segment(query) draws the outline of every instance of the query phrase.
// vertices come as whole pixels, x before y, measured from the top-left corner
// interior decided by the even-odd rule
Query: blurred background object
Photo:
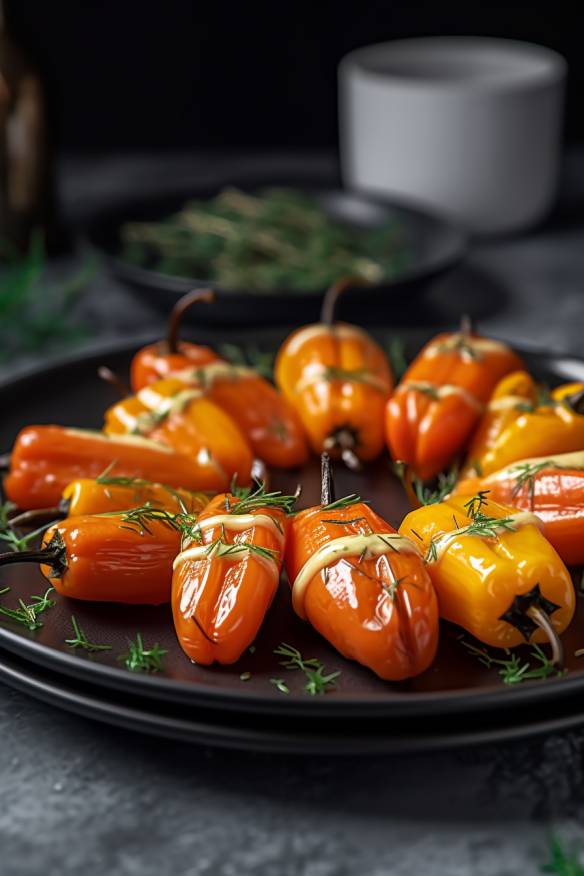
[[[43,85],[37,70],[27,54],[10,32],[7,22],[5,4],[0,1],[0,256],[6,257],[16,251],[24,251],[28,246],[33,230],[42,229],[45,237],[49,237],[52,202],[52,171],[49,144],[46,103]]]
[[[510,232],[530,226],[548,212],[556,192],[560,159],[561,123],[566,65],[561,55],[534,44],[509,40],[447,36],[393,41],[356,50],[344,58],[339,69],[340,145],[343,180],[347,186],[391,197],[408,198],[447,217],[469,231],[482,234]]]

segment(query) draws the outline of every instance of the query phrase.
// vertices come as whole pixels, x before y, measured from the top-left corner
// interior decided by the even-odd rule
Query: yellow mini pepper
[[[562,385],[542,397],[532,379],[524,372],[516,372],[498,384],[482,421],[470,447],[466,463],[461,473],[462,478],[488,475],[524,458],[559,454],[581,450],[584,446],[584,383],[574,383]]]
[[[398,530],[417,543],[424,555],[429,573],[438,595],[440,616],[462,627],[487,645],[503,648],[515,647],[528,641],[552,643],[555,663],[562,663],[561,646],[558,637],[569,625],[575,611],[575,593],[569,572],[554,549],[542,534],[540,521],[535,515],[489,501],[484,492],[472,497],[452,497],[443,502],[422,507],[409,513]]]

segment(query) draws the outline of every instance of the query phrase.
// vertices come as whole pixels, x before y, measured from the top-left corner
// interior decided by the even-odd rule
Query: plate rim
[[[399,717],[427,715],[429,709],[437,708],[439,714],[460,714],[535,702],[550,702],[563,696],[581,692],[584,688],[584,671],[559,678],[547,679],[544,685],[533,680],[513,689],[495,683],[475,689],[464,688],[447,691],[404,693],[393,691],[383,699],[379,697],[355,697],[345,694],[342,699],[334,697],[263,697],[243,686],[241,690],[218,689],[204,686],[197,682],[186,682],[153,675],[134,673],[88,661],[23,636],[2,623],[0,627],[0,645],[12,653],[41,666],[49,662],[63,675],[82,678],[91,683],[132,692],[142,688],[145,696],[155,696],[176,702],[216,706],[235,712],[243,708],[257,712],[321,716],[340,715],[351,709],[358,709],[361,715],[379,716],[389,714]],[[51,379],[53,373],[82,362],[86,365],[107,355],[132,354],[138,338],[106,344],[101,350],[80,351],[61,357],[48,365],[34,365],[16,376],[0,378],[0,393],[11,390],[36,378]],[[521,354],[551,363],[561,360],[574,363],[584,369],[584,357],[520,347],[513,347]],[[207,335],[208,331],[199,327],[194,334]]]

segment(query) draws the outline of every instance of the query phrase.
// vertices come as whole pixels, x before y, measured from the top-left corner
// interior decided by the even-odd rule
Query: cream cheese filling
[[[413,553],[420,556],[418,548],[409,538],[398,533],[371,533],[340,537],[332,540],[321,547],[305,562],[295,579],[292,586],[292,601],[295,612],[301,617],[305,619],[304,605],[306,590],[312,579],[324,569],[339,559],[354,556],[361,556],[366,559],[394,552],[402,552]]]

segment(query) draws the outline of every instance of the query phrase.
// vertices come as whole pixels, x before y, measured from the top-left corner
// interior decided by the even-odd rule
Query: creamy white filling
[[[385,394],[389,394],[389,386],[382,378],[375,374],[358,368],[353,375],[350,370],[342,370],[342,372],[338,377],[334,375],[329,376],[327,373],[329,370],[328,366],[320,363],[314,363],[305,369],[303,375],[294,387],[294,393],[301,393],[306,389],[311,386],[322,381],[330,381],[337,380],[347,383],[356,383],[365,384],[374,388]]]
[[[307,588],[314,577],[327,567],[341,558],[356,556],[363,556],[363,560],[395,552],[405,552],[420,555],[419,549],[409,538],[398,533],[369,533],[371,534],[350,535],[331,540],[316,551],[304,564],[296,577],[292,587],[292,600],[294,609],[300,617],[305,617],[304,602]]]
[[[517,407],[519,405],[531,404],[530,400],[520,396],[512,395],[508,395],[493,399],[488,402],[488,411],[494,411],[512,409]]]
[[[236,366],[226,362],[214,362],[204,365],[187,368],[171,372],[169,376],[187,383],[193,383],[200,384],[204,387],[209,387],[214,382],[221,379],[232,381],[236,381],[245,377],[258,377],[257,373],[253,368],[242,366]]]
[[[284,533],[278,526],[276,522],[271,516],[264,514],[243,514],[239,515],[235,514],[215,515],[200,521],[199,528],[201,532],[217,527],[222,527],[227,531],[241,532],[256,526],[268,529],[277,541],[281,549],[284,543]]]
[[[205,559],[209,561],[226,556],[234,561],[239,562],[250,556],[262,565],[271,573],[279,574],[277,556],[272,558],[252,550],[246,543],[236,544],[228,544],[220,541],[210,544],[190,547],[179,554],[173,562],[173,571],[177,569],[186,561]]]
[[[139,447],[152,450],[164,454],[174,454],[173,449],[145,437],[136,435],[118,434],[109,434],[88,430],[83,430],[72,428],[64,429],[65,433],[90,440],[102,440],[113,444],[117,443]]]
[[[507,526],[494,524],[489,535],[478,535],[470,531],[473,524],[448,532],[436,539],[432,539],[431,543],[433,546],[432,551],[427,553],[426,559],[427,564],[438,562],[446,551],[458,538],[462,538],[466,536],[484,538],[482,539],[490,538],[500,533],[509,532],[511,527],[514,532],[519,528],[524,526],[533,525],[542,530],[544,525],[538,516],[529,512],[521,511],[504,518],[507,523]]]
[[[491,483],[506,480],[512,477],[516,477],[520,476],[525,466],[538,466],[541,464],[549,464],[549,469],[584,469],[584,450],[575,452],[546,456],[525,459],[511,464],[487,477],[484,481]]]
[[[492,339],[468,336],[458,333],[456,333],[446,340],[430,343],[425,349],[423,353],[424,358],[433,358],[445,352],[458,352],[462,359],[471,360],[481,358],[481,354],[488,353],[507,353],[510,349],[504,344]]]
[[[329,325],[322,323],[317,323],[306,327],[300,330],[285,342],[286,355],[295,355],[307,341],[326,336],[333,337],[340,339],[350,339],[369,340],[369,337],[365,331],[356,326],[342,325]]]

